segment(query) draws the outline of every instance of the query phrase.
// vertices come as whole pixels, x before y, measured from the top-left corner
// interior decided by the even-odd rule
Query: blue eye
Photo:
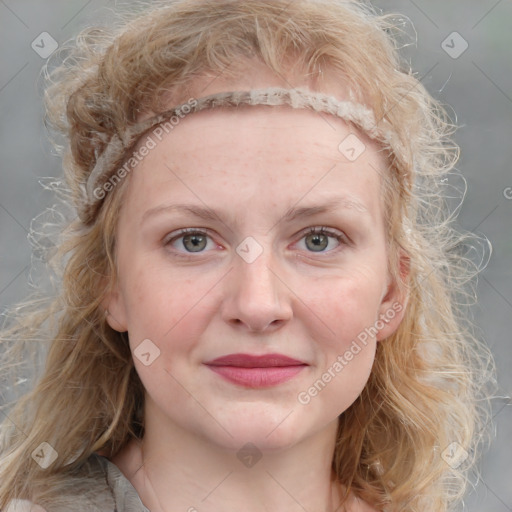
[[[195,252],[202,252],[205,247],[206,247],[207,243],[208,234],[204,231],[196,229],[190,228],[187,228],[180,230],[178,235],[172,238],[165,243],[165,245],[171,245],[172,242],[182,239],[182,245],[186,250],[186,252],[194,253]]]
[[[300,240],[304,239],[306,242],[306,246],[314,252],[329,252],[335,249],[331,249],[328,251],[323,250],[329,246],[329,239],[334,239],[340,244],[346,243],[345,237],[339,233],[335,232],[323,227],[319,228],[318,227],[314,227],[309,229],[305,235]]]
[[[163,241],[165,246],[173,246],[175,252],[180,253],[180,255],[205,252],[209,239],[214,246],[215,245],[207,231],[195,228],[185,228],[178,231],[176,235]],[[305,240],[306,251],[309,252],[323,253],[335,251],[337,247],[326,250],[329,246],[331,238],[333,239],[340,245],[346,245],[347,241],[346,236],[340,232],[334,231],[324,227],[312,227],[302,234],[299,240]],[[179,245],[176,243],[181,240]]]

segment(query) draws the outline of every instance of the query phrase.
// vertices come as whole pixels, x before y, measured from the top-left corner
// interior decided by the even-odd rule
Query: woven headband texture
[[[275,87],[245,91],[234,91],[218,93],[196,99],[182,104],[129,127],[121,134],[114,134],[101,154],[97,156],[96,163],[87,180],[82,186],[83,203],[78,209],[81,220],[86,224],[90,224],[93,220],[102,200],[102,195],[97,195],[98,187],[102,187],[114,174],[126,156],[127,151],[135,145],[141,135],[180,114],[187,114],[220,107],[236,107],[240,105],[263,105],[274,106],[287,105],[293,108],[310,109],[319,113],[331,114],[355,125],[372,139],[380,142],[396,154],[400,155],[400,148],[392,129],[386,126],[386,120],[379,123],[385,127],[378,126],[373,111],[361,104],[350,101],[341,101],[332,96],[304,89],[286,89]]]

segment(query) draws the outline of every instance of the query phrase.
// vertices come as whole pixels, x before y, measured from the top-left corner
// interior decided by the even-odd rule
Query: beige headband
[[[87,225],[92,223],[105,195],[128,171],[118,168],[126,157],[126,152],[133,147],[141,136],[150,129],[173,119],[179,119],[190,113],[218,107],[235,107],[239,105],[265,105],[272,106],[287,105],[293,108],[310,109],[316,112],[330,114],[352,123],[374,140],[378,141],[397,155],[401,154],[400,144],[385,120],[381,121],[379,126],[372,111],[363,105],[349,101],[340,101],[331,96],[303,89],[287,89],[272,87],[266,89],[217,93],[197,99],[192,99],[187,102],[127,128],[122,134],[114,134],[101,154],[97,158],[96,163],[88,178],[86,183],[82,185],[83,201],[79,208],[80,219]],[[117,179],[112,181],[117,169]]]

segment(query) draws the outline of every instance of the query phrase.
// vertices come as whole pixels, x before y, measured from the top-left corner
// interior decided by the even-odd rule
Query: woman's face
[[[349,128],[342,120],[310,111],[263,106],[205,111],[185,117],[170,131],[153,137],[155,144],[131,173],[118,224],[117,247],[119,280],[115,291],[106,302],[111,327],[128,332],[135,366],[146,391],[147,413],[162,427],[194,434],[219,446],[237,448],[250,441],[261,449],[289,447],[327,428],[331,433],[338,417],[356,400],[370,376],[377,343],[395,330],[402,316],[397,289],[388,275],[381,179],[387,172],[384,158],[369,139]],[[137,147],[154,145],[144,137]]]

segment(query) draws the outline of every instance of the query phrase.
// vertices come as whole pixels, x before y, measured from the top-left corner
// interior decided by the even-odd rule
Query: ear
[[[104,299],[102,302],[102,306],[105,311],[107,321],[111,328],[119,332],[125,332],[128,330],[127,325],[127,321],[126,307],[124,301],[123,295],[119,288],[118,283],[115,283],[105,295]]]
[[[378,325],[379,329],[376,337],[377,341],[381,341],[392,335],[398,328],[405,315],[407,305],[409,296],[408,289],[408,285],[410,270],[410,257],[401,247],[399,250],[399,274],[401,283],[398,283],[396,278],[389,274],[387,288],[382,299],[379,309]]]

